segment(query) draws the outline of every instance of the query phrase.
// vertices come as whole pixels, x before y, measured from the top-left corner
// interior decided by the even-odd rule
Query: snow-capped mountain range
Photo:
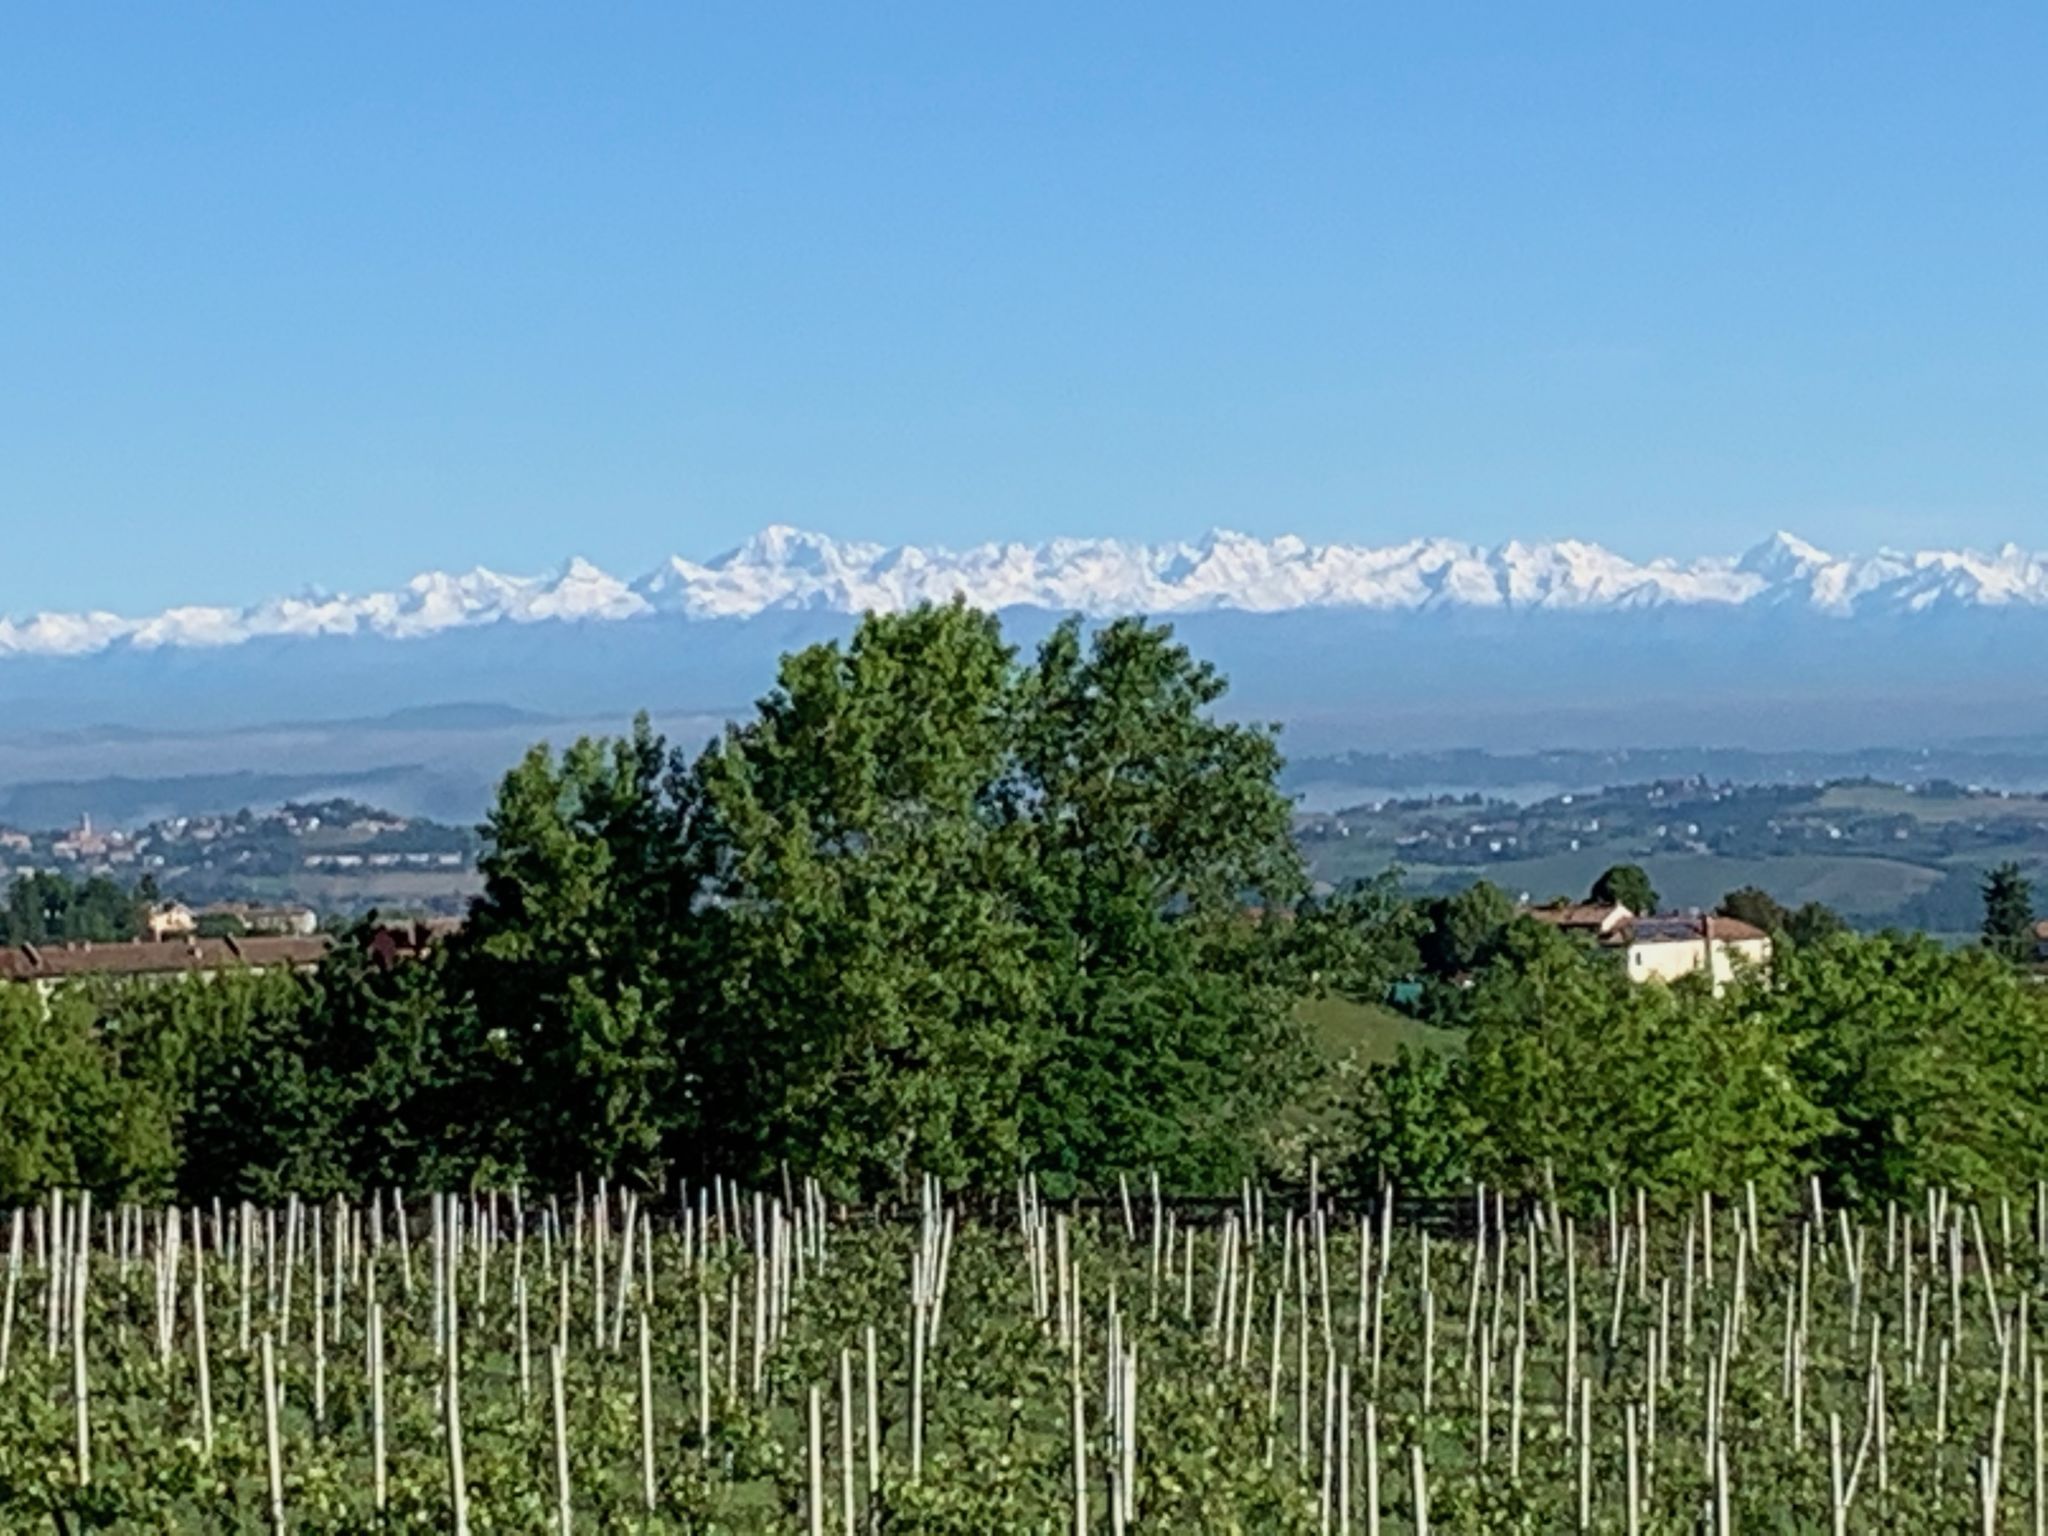
[[[1317,609],[1404,612],[1457,608],[1591,613],[1673,607],[1717,610],[1792,608],[1830,617],[2012,607],[2048,609],[2048,556],[2009,545],[1994,553],[1940,550],[1837,557],[1784,533],[1739,556],[1638,562],[1589,542],[1508,543],[1492,548],[1442,538],[1370,547],[1216,532],[1196,542],[1149,544],[1108,539],[1057,539],[1042,543],[988,543],[958,550],[844,541],[775,525],[703,564],[679,557],[630,582],[577,558],[550,577],[516,577],[481,568],[462,574],[426,572],[397,589],[356,596],[309,594],[242,607],[184,606],[141,618],[98,612],[0,617],[0,656],[83,656],[114,649],[219,648],[265,637],[366,636],[405,639],[494,624],[609,623],[665,614],[696,620],[745,619],[780,610],[848,614],[964,597],[976,606],[1085,614],[1283,613]]]

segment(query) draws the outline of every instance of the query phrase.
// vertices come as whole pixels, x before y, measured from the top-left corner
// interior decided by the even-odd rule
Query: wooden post
[[[710,1434],[710,1367],[709,1300],[700,1283],[697,1295],[697,1335],[696,1368],[697,1423],[700,1449],[708,1450]]]
[[[1342,1536],[1350,1536],[1352,1529],[1351,1426],[1351,1372],[1349,1365],[1338,1368],[1338,1430],[1337,1527]]]
[[[840,1480],[840,1498],[843,1536],[854,1536],[856,1519],[855,1486],[854,1404],[852,1390],[852,1351],[842,1347],[839,1358],[838,1401]]]
[[[558,1536],[568,1536],[572,1529],[571,1489],[567,1441],[565,1402],[563,1378],[565,1365],[563,1346],[559,1342],[550,1344],[550,1376],[553,1443],[556,1478],[557,1526]]]
[[[1078,1370],[1070,1370],[1070,1417],[1072,1460],[1073,1536],[1088,1536],[1088,1480],[1085,1411],[1081,1379]]]
[[[451,1243],[446,1250],[446,1278],[445,1316],[446,1332],[445,1385],[446,1449],[450,1481],[452,1528],[457,1536],[468,1536],[468,1508],[459,1396],[459,1312],[456,1284],[456,1251]],[[451,1214],[456,1205],[454,1198],[450,1197]],[[444,1237],[451,1235],[444,1227]]]
[[[910,1480],[914,1483],[920,1479],[922,1472],[924,1431],[924,1382],[926,1339],[926,1312],[916,1293],[917,1287],[913,1281],[912,1312],[912,1337],[909,1422],[910,1446]]]
[[[1629,1536],[1638,1536],[1640,1529],[1640,1508],[1641,1488],[1637,1415],[1636,1406],[1632,1403],[1625,1406],[1626,1506],[1626,1530]]]
[[[272,1334],[265,1328],[260,1338],[261,1379],[266,1447],[270,1525],[275,1536],[281,1536],[285,1529],[280,1440],[279,1435],[277,1388]]]
[[[387,1436],[385,1411],[384,1332],[382,1303],[373,1297],[370,1303],[367,1343],[371,1398],[373,1502],[380,1520],[384,1515],[388,1504]]]
[[[651,1359],[648,1315],[644,1306],[638,1312],[638,1365],[642,1488],[644,1508],[651,1516],[656,1506],[655,1451],[651,1379]]]
[[[91,1458],[86,1326],[91,1234],[90,1223],[91,1192],[81,1191],[75,1226],[77,1245],[72,1261],[73,1291],[73,1309],[71,1322],[76,1442],[76,1475],[80,1487],[89,1486],[91,1479]]]
[[[880,1442],[876,1348],[876,1334],[872,1324],[864,1328],[866,1476],[867,1493],[871,1506],[880,1485]]]
[[[23,1258],[24,1212],[18,1207],[13,1214],[4,1302],[0,1302],[0,1383],[4,1383],[8,1375],[19,1282]]]
[[[1591,1529],[1591,1415],[1592,1383],[1590,1377],[1582,1377],[1579,1382],[1580,1394],[1579,1398],[1578,1435],[1577,1528],[1582,1531]]]
[[[807,1458],[808,1480],[807,1511],[809,1536],[825,1536],[825,1522],[823,1504],[822,1412],[820,1391],[814,1383],[807,1391]]]
[[[194,1264],[192,1286],[197,1403],[200,1422],[202,1456],[210,1460],[214,1443],[209,1347],[205,1305],[203,1223],[196,1208],[192,1214]],[[8,1299],[12,1301],[11,1286]]]
[[[1381,1492],[1378,1424],[1376,1404],[1369,1399],[1365,1406],[1364,1447],[1365,1491],[1365,1536],[1380,1536]]]

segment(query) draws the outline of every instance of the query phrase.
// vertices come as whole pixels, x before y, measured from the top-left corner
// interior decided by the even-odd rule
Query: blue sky
[[[1824,544],[2048,542],[2048,11],[2036,5],[1578,6],[362,5],[12,7],[0,53],[0,610],[246,600],[312,583],[360,590],[432,565],[543,569],[578,551],[630,575],[671,551],[707,555],[773,520],[893,541],[1104,533],[1162,539],[1220,526],[1330,538],[1592,536],[1633,554],[1736,549],[1783,525]]]

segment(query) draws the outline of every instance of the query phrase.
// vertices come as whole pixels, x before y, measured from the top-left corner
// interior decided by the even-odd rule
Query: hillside
[[[1297,830],[1318,879],[1336,885],[1398,865],[1418,890],[1445,890],[1485,878],[1530,901],[1583,892],[1602,870],[1617,862],[1642,863],[1670,907],[1707,907],[1739,886],[1758,885],[1789,904],[1822,901],[1860,927],[1900,926],[1947,934],[1972,931],[1980,916],[1978,886],[1985,868],[2010,860],[2037,878],[2048,879],[2048,796],[1974,790],[1942,782],[1910,787],[1863,780],[1799,786],[1734,786],[1689,779],[1559,794],[1526,805],[1473,795],[1390,800],[1301,816]]]

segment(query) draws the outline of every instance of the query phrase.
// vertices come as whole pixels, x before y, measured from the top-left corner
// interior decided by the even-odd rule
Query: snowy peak
[[[773,610],[888,611],[960,597],[985,608],[1027,607],[1090,615],[1345,609],[1420,612],[1461,608],[1604,613],[1666,607],[1719,609],[1792,608],[1838,617],[2048,606],[2048,557],[2008,545],[1995,552],[1930,551],[1838,557],[1784,532],[1734,558],[1632,560],[1590,541],[1511,542],[1492,548],[1445,539],[1420,539],[1392,545],[1313,544],[1292,535],[1266,539],[1219,528],[1194,541],[1159,544],[1088,538],[982,544],[959,549],[844,541],[776,524],[703,563],[678,556],[630,583],[576,557],[551,576],[519,577],[486,570],[423,573],[395,590],[350,596],[315,591],[245,607],[181,606],[138,619],[102,612],[0,616],[0,656],[83,656],[107,650],[222,647],[261,638],[363,635],[402,639],[497,623],[613,623],[666,614],[694,620],[743,619]]]

